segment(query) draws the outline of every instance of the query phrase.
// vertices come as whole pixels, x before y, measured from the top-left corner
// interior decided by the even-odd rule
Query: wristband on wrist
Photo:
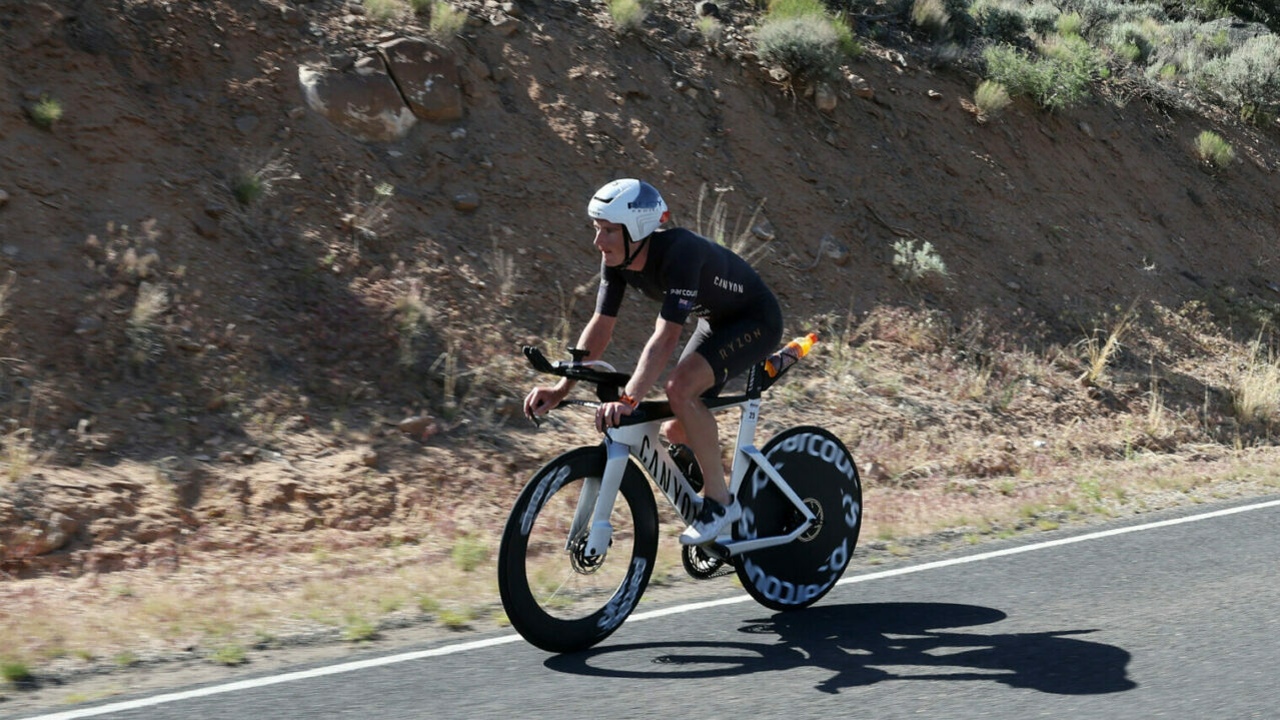
[[[638,401],[628,394],[623,392],[617,401],[633,409],[638,408]]]

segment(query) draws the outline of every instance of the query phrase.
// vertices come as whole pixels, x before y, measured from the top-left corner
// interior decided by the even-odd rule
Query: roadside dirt
[[[519,399],[535,380],[518,359],[521,343],[560,349],[591,313],[598,264],[582,212],[591,191],[615,176],[642,176],[660,187],[682,225],[706,229],[716,197],[723,199],[730,228],[783,301],[789,335],[820,327],[828,339],[763,429],[820,421],[847,439],[884,514],[867,517],[870,543],[937,532],[936,516],[975,518],[965,532],[992,533],[1029,503],[1055,504],[1101,473],[1197,477],[1162,493],[1176,503],[1259,462],[1234,450],[1271,444],[1270,424],[1236,421],[1231,383],[1279,306],[1276,179],[1278,131],[1113,95],[1055,115],[1021,102],[983,125],[967,107],[978,77],[962,67],[931,68],[927,50],[899,26],[850,64],[834,111],[773,80],[741,43],[711,49],[698,39],[694,3],[659,2],[642,32],[618,37],[602,4],[583,2],[458,3],[474,20],[452,45],[463,68],[465,118],[420,126],[397,143],[359,143],[305,107],[297,66],[360,56],[391,36],[425,34],[418,19],[380,25],[357,3],[273,0],[0,2],[0,268],[7,276],[0,299],[0,403],[6,421],[0,495],[0,644],[40,667],[79,652],[102,661],[122,651],[113,638],[92,649],[27,625],[32,616],[123,604],[178,590],[165,581],[186,572],[262,574],[245,592],[284,591],[301,559],[329,552],[350,562],[303,576],[381,578],[410,566],[447,567],[462,536],[492,546],[512,496],[538,464],[585,435],[532,429],[517,413]],[[945,283],[906,284],[893,263],[895,242],[930,242],[950,271]],[[1083,385],[1088,339],[1104,337],[1133,308],[1134,326],[1102,381]],[[649,307],[628,303],[615,359],[624,370],[652,327]],[[1208,128],[1226,137],[1241,160],[1214,174],[1194,157],[1194,137]],[[746,37],[757,16],[745,3],[723,4],[729,39]],[[189,627],[148,645],[207,654],[209,642]],[[468,582],[429,592],[484,607],[493,589]],[[41,98],[57,98],[64,114],[46,130],[29,113]],[[246,174],[264,180],[262,196],[246,206],[233,191]],[[1261,470],[1234,491],[1271,492]],[[1123,463],[1163,454],[1161,469]]]

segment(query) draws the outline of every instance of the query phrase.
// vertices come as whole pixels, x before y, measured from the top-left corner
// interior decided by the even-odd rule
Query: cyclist
[[[741,516],[741,507],[726,487],[716,420],[701,398],[715,396],[728,381],[764,359],[777,347],[782,336],[782,314],[777,299],[754,269],[732,251],[684,228],[658,229],[670,219],[667,206],[657,189],[642,180],[617,179],[601,187],[589,201],[588,210],[595,232],[594,244],[603,257],[595,312],[576,343],[587,351],[586,360],[600,358],[611,340],[625,290],[629,285],[661,304],[653,333],[642,350],[634,372],[619,401],[601,404],[596,413],[596,426],[601,432],[618,424],[655,385],[679,343],[682,327],[691,314],[699,321],[664,387],[675,418],[663,426],[668,441],[691,447],[703,477],[703,500],[694,523],[681,535],[681,543],[695,545],[708,542]],[[548,412],[562,401],[575,383],[564,377],[553,387],[535,387],[524,400],[524,412],[531,417]]]

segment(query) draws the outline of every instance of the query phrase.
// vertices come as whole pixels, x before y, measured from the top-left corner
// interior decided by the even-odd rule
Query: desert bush
[[[1152,51],[1152,43],[1148,33],[1148,29],[1144,24],[1133,22],[1126,22],[1111,26],[1108,32],[1107,44],[1116,54],[1132,64],[1145,65]]]
[[[404,0],[364,0],[365,15],[378,22],[385,22],[397,19],[403,15],[410,9]]]
[[[1054,6],[1044,3],[1034,3],[1025,10],[1024,17],[1030,30],[1040,35],[1047,35],[1055,30],[1061,12]]]
[[[63,109],[61,103],[55,99],[45,96],[33,104],[28,111],[32,121],[42,128],[49,129],[63,117]]]
[[[1273,35],[1251,37],[1228,56],[1212,59],[1205,64],[1198,77],[1201,87],[1207,92],[1220,98],[1227,106],[1240,113],[1244,119],[1259,122],[1274,115],[1280,104],[1280,38]]]
[[[998,2],[985,2],[975,5],[972,11],[981,36],[1003,43],[1016,44],[1027,34],[1028,22],[1021,9]]]
[[[1232,409],[1237,419],[1242,423],[1269,422],[1276,419],[1280,405],[1280,368],[1275,357],[1264,351],[1261,341],[1251,343],[1248,356],[1239,364],[1237,373],[1231,380]]]
[[[807,16],[766,20],[761,24],[756,37],[760,57],[766,61],[779,65],[797,79],[818,80],[835,78],[842,58],[837,36],[829,21],[820,17]]]
[[[248,207],[273,194],[277,184],[283,181],[297,178],[285,161],[278,157],[273,156],[263,160],[253,161],[242,161],[230,180],[230,191],[241,206]]]
[[[697,28],[705,43],[710,47],[717,47],[722,41],[724,28],[722,23],[714,17],[708,16],[701,16],[697,22]]]
[[[946,36],[950,19],[950,13],[944,4],[943,0],[913,0],[911,14],[911,20],[914,25],[920,28],[935,38],[942,38]]]
[[[848,26],[840,18],[830,15],[819,0],[773,0],[755,35],[757,50],[762,60],[782,67],[795,79],[806,81],[830,80],[837,77],[841,63],[849,56],[858,53],[858,47]]]
[[[1061,12],[1056,19],[1053,28],[1056,33],[1065,36],[1081,35],[1083,28],[1083,20],[1080,14],[1076,12]]]
[[[1078,19],[1078,34],[1101,41],[1110,26],[1120,23],[1140,21],[1144,18],[1168,19],[1164,7],[1157,3],[1126,2],[1119,0],[1067,0],[1060,6],[1064,12]]]
[[[432,34],[441,38],[454,36],[460,33],[467,23],[467,13],[454,7],[449,3],[442,0],[430,0],[429,4],[430,10],[429,28]],[[427,0],[416,0],[420,2],[427,2]]]
[[[219,646],[210,653],[208,657],[210,662],[221,665],[230,666],[235,666],[244,664],[248,662],[247,652],[243,646],[233,643]]]
[[[402,367],[411,368],[419,363],[423,349],[422,345],[432,331],[437,318],[434,306],[424,295],[423,283],[418,278],[409,281],[407,290],[394,302],[394,319],[398,334],[398,362]]]
[[[451,551],[451,559],[455,567],[464,572],[473,572],[489,559],[490,553],[489,549],[480,538],[470,535],[460,536]]]
[[[1115,355],[1122,347],[1122,340],[1133,328],[1136,318],[1135,305],[1131,307],[1111,324],[1110,328],[1094,330],[1078,343],[1084,355],[1086,370],[1079,376],[1078,381],[1087,386],[1097,385],[1104,378],[1106,371]]]
[[[144,281],[140,283],[134,305],[127,322],[126,335],[129,341],[131,351],[130,360],[139,365],[155,360],[162,354],[164,349],[159,322],[160,316],[168,310],[169,298],[167,290],[161,285]]]
[[[996,81],[984,80],[978,85],[974,95],[974,101],[979,111],[979,117],[985,119],[996,116],[1012,102],[1007,89],[1004,85]]]
[[[1099,65],[1087,43],[1077,36],[1059,36],[1044,47],[1047,57],[1035,57],[1005,44],[991,45],[983,53],[989,79],[1003,84],[1011,94],[1029,96],[1047,110],[1065,109],[1078,103],[1087,95],[1090,82]]]
[[[365,199],[359,190],[353,193],[350,212],[343,219],[345,225],[351,230],[353,243],[358,250],[361,239],[367,242],[375,241],[389,224],[391,215],[389,206],[395,194],[395,188],[389,183],[381,182],[374,185],[371,198]]]
[[[1203,131],[1198,136],[1196,142],[1196,151],[1201,160],[1214,169],[1223,169],[1229,166],[1235,159],[1235,152],[1231,145],[1219,135],[1211,131]]]
[[[615,28],[620,33],[624,33],[636,31],[642,26],[648,14],[647,7],[639,0],[609,0],[608,9]]]
[[[14,661],[0,662],[0,678],[7,682],[14,683],[20,683],[30,681],[33,676],[29,667],[25,663]]]
[[[949,275],[945,263],[929,241],[923,241],[918,248],[915,240],[900,239],[893,244],[894,256],[892,262],[901,279],[908,284],[918,283],[930,277],[944,278]]]

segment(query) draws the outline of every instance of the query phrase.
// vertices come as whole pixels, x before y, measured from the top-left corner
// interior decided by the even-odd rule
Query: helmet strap
[[[639,254],[648,241],[648,237],[637,243],[632,242],[629,232],[624,225],[623,232],[625,237],[624,254],[624,260],[618,265],[614,267],[617,269],[626,269]]]

